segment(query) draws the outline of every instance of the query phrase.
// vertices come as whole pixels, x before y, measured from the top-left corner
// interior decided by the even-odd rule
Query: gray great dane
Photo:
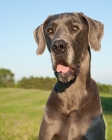
[[[91,48],[95,51],[99,51],[101,47],[100,42],[103,35],[103,24],[86,16],[82,13],[62,13],[64,14],[53,15],[48,17],[45,22],[35,29],[34,33],[34,37],[36,42],[38,46],[37,53],[38,55],[43,54],[46,44],[51,55],[52,65],[54,71],[57,78],[57,82],[54,88],[51,93],[46,105],[43,118],[40,129],[39,136],[39,140],[105,140],[105,122],[104,124],[102,109],[98,90],[97,86],[95,82],[91,77],[90,66],[91,59],[91,55],[90,48]]]

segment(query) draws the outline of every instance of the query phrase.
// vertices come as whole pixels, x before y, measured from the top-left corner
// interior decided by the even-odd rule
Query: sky
[[[52,69],[51,58],[46,46],[45,53],[40,56],[36,55],[37,44],[36,44],[33,36],[33,32],[39,25],[43,23],[48,16],[51,15],[67,12],[82,12],[89,17],[90,17],[103,23],[104,25],[104,35],[101,41],[102,48],[99,52],[95,52],[91,50],[92,54],[91,67],[91,75],[93,79],[97,82],[105,84],[112,84],[112,0],[75,0],[0,0],[0,68],[4,68],[9,69],[15,74],[15,80],[19,80],[23,77],[28,77],[32,76],[39,77],[54,77],[54,73]]]

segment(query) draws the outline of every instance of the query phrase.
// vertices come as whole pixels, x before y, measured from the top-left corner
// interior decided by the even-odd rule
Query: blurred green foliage
[[[29,78],[24,77],[16,83],[15,84],[14,75],[10,70],[1,68],[0,71],[0,87],[16,87],[28,89],[36,89],[51,90],[53,88],[56,82],[56,78],[52,78],[46,77],[45,78],[41,77],[32,77],[34,76],[28,77]],[[97,83],[99,91],[102,92],[108,92],[112,93],[112,85],[109,85]]]
[[[54,86],[56,82],[56,78],[52,78],[46,77],[47,78],[39,77],[34,77],[32,76],[28,78],[23,77],[25,78],[22,78],[19,82],[18,80],[17,87],[28,89],[38,89],[51,90]]]
[[[102,92],[112,92],[112,85],[109,85],[97,83],[99,91]]]
[[[14,87],[15,86],[14,75],[9,69],[0,68],[0,87]]]

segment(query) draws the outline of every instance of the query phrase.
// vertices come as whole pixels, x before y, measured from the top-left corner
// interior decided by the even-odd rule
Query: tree
[[[17,85],[19,85],[17,86],[21,88],[32,89],[38,89],[51,90],[54,86],[56,82],[56,78],[52,78],[46,77],[47,78],[39,77],[34,77],[32,76],[28,78],[24,77],[20,80],[19,80]]]
[[[13,87],[14,85],[14,74],[8,69],[1,68],[0,71],[0,87]]]

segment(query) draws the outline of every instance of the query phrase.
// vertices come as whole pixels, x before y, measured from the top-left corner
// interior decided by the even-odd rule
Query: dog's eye
[[[47,33],[51,33],[49,34],[53,33],[53,29],[51,28],[50,27],[47,31],[49,32]]]
[[[72,30],[73,28],[73,31],[77,31],[78,29],[78,27],[77,26],[73,26]]]

